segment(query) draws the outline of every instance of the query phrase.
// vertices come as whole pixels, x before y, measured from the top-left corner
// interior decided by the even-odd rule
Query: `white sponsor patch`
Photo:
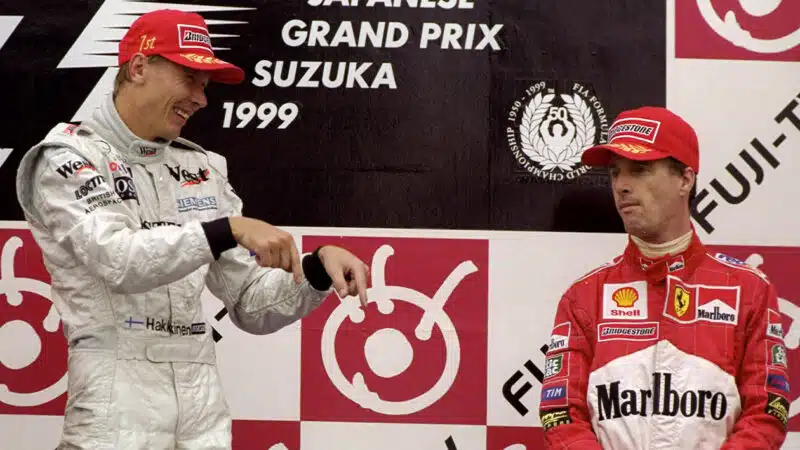
[[[737,310],[732,307],[720,299],[715,299],[704,305],[698,305],[697,310],[697,319],[713,322],[731,324],[737,324]]]
[[[554,326],[548,346],[548,353],[565,349],[569,346],[569,340],[571,328],[571,324],[567,322]]]
[[[644,341],[657,340],[659,336],[659,322],[634,323],[626,322],[606,322],[598,324],[598,342],[623,340],[630,341]]]
[[[671,262],[668,266],[668,272],[673,272],[684,268],[685,266],[683,256],[678,256],[680,257]]]
[[[640,118],[624,118],[614,122],[608,133],[608,143],[613,143],[615,139],[624,138],[640,140],[651,144],[655,142],[661,123],[655,120]]]
[[[767,336],[783,341],[784,333],[780,313],[775,311],[771,309],[768,309],[768,313],[767,328],[766,332]]]
[[[177,200],[177,207],[179,212],[186,212],[194,210],[198,211],[215,210],[218,208],[216,197],[212,196],[206,196],[202,197],[186,197]]]
[[[207,29],[199,26],[184,24],[178,24],[179,46],[182,48],[193,48],[211,50],[212,48],[212,44]]]
[[[646,281],[638,281],[634,282],[618,284],[614,283],[610,283],[604,284],[603,303],[603,319],[630,320],[646,320],[648,317],[648,309],[647,286]]]

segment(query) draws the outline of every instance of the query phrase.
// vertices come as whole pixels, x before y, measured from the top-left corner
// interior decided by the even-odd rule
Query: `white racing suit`
[[[17,177],[18,198],[51,276],[52,299],[61,317],[69,347],[68,370],[68,396],[60,448],[147,449],[226,449],[231,447],[231,418],[216,365],[215,344],[200,299],[204,286],[224,303],[234,324],[252,334],[272,333],[312,312],[330,292],[330,279],[315,254],[303,255],[304,280],[300,285],[284,270],[259,267],[247,249],[236,246],[227,217],[242,215],[242,203],[227,181],[226,159],[183,139],[162,143],[139,140],[122,122],[110,98],[91,119],[79,126],[63,123],[56,126],[22,158]]]

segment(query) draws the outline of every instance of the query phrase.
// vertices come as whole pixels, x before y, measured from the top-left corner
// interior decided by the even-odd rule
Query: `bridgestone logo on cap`
[[[660,127],[660,122],[648,119],[634,118],[625,118],[614,122],[608,132],[608,142],[611,143],[616,139],[624,138],[640,140],[651,144],[655,142],[658,131]]]
[[[212,46],[210,38],[206,29],[192,25],[179,24],[178,28],[180,40],[179,44],[181,48],[202,48],[211,49]]]
[[[211,46],[210,38],[206,35],[192,31],[186,30],[183,37],[184,42],[188,42],[190,41],[204,43]]]

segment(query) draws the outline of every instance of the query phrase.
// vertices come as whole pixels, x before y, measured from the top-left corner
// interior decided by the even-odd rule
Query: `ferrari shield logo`
[[[688,310],[691,302],[691,298],[689,292],[684,289],[680,286],[676,286],[674,296],[674,304],[676,313],[679,318],[684,316]]]

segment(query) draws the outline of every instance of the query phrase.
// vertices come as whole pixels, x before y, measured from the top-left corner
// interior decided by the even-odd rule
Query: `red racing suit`
[[[645,259],[631,240],[623,254],[573,283],[559,302],[547,353],[539,412],[548,449],[603,449],[779,449],[785,440],[789,403],[789,374],[775,288],[761,272],[725,255],[710,253],[695,234],[689,248],[682,253],[653,260]]]

